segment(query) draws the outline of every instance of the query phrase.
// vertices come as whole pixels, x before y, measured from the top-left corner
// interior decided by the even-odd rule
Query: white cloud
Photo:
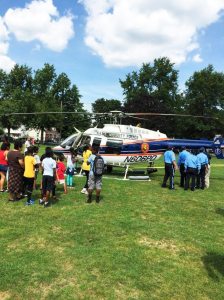
[[[4,17],[4,21],[10,33],[13,33],[18,41],[22,41],[29,42],[35,40],[39,42],[45,47],[54,51],[60,51],[64,50],[67,46],[69,40],[73,37],[74,33],[73,24],[73,19],[72,15],[68,14],[64,16],[59,16],[59,13],[57,9],[54,5],[52,0],[34,0],[28,4],[26,4],[25,8],[9,8]]]
[[[197,63],[199,63],[203,61],[203,60],[200,55],[201,54],[197,54],[193,56],[193,61]]]
[[[191,51],[199,49],[199,45],[197,41],[197,33],[219,19],[221,10],[224,9],[224,0],[168,0],[79,0],[84,6],[88,14],[86,28],[86,32],[85,43],[92,49],[93,53],[101,57],[106,65],[120,67],[124,66],[137,65],[137,66],[161,56],[167,56],[173,61],[179,64],[185,62]],[[199,54],[194,58],[199,59]]]
[[[9,45],[8,36],[9,34],[5,25],[4,24],[3,20],[0,15],[0,69],[2,69],[8,72],[10,71],[13,66],[14,66],[15,62],[7,56]]]

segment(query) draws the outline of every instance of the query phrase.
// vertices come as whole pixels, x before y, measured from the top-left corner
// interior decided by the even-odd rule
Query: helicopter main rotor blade
[[[212,119],[218,119],[217,117],[213,117],[200,115],[182,114],[165,113],[125,113],[126,115],[131,116],[169,116],[186,117],[201,118]]]

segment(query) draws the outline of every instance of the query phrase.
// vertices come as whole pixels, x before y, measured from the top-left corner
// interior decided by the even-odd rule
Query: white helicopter
[[[114,118],[114,124],[104,124],[103,128],[98,128],[96,127],[87,129],[86,131],[82,133],[76,129],[77,133],[70,136],[59,146],[53,148],[53,151],[57,154],[61,154],[68,155],[71,147],[76,150],[81,156],[83,146],[88,144],[92,146],[98,146],[100,150],[99,153],[106,161],[108,166],[122,166],[126,167],[128,165],[139,162],[146,162],[153,166],[153,162],[161,156],[167,149],[170,146],[180,149],[181,147],[185,146],[191,149],[198,149],[202,147],[209,148],[209,149],[214,148],[214,141],[204,140],[172,139],[168,138],[166,134],[160,132],[159,130],[155,131],[143,128],[137,126],[117,124],[117,118],[123,116],[123,113],[119,111],[112,111],[111,113]],[[159,115],[155,113],[144,113],[144,115]],[[143,113],[135,114],[125,114],[128,115],[143,115]],[[185,117],[189,115],[181,115]],[[198,118],[202,116],[194,116]]]

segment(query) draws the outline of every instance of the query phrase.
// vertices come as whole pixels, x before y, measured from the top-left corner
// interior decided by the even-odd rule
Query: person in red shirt
[[[63,184],[64,188],[64,193],[66,194],[67,192],[67,188],[65,180],[65,176],[64,174],[66,170],[66,167],[64,163],[63,164],[64,159],[64,156],[60,156],[59,159],[59,160],[56,165],[56,170],[57,180],[59,184]]]
[[[8,145],[6,143],[2,143],[0,153],[0,192],[4,192],[4,186],[6,175],[8,169],[7,154],[9,150]]]

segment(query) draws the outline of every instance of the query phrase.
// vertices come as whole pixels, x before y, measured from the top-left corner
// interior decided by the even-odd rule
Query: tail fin
[[[224,139],[221,137],[215,137],[213,145],[213,150],[215,154],[218,159],[224,159]]]

